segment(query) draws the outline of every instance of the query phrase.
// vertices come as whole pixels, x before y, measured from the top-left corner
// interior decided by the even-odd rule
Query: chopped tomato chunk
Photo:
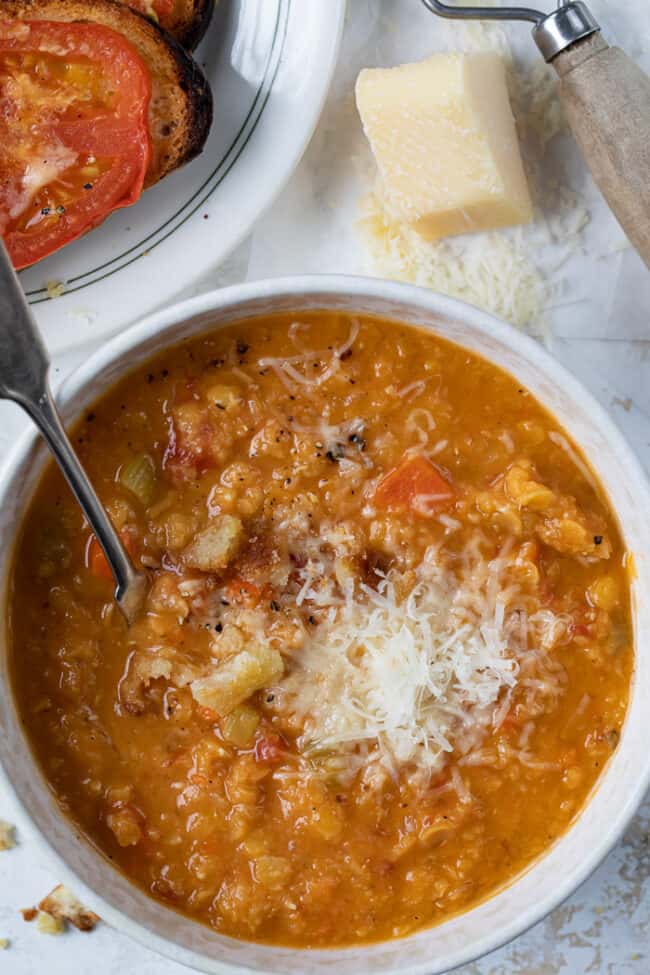
[[[430,460],[422,455],[412,455],[404,458],[398,466],[390,471],[379,481],[374,494],[374,501],[377,506],[390,509],[401,508],[409,508],[415,513],[425,517],[429,516],[438,508],[450,502],[455,496],[454,489]]]
[[[272,594],[272,589],[268,585],[261,587],[249,581],[238,575],[231,579],[227,588],[227,598],[234,603],[242,603],[250,607],[257,606],[261,600],[266,598],[270,599]]]
[[[254,584],[247,581],[240,576],[235,576],[230,582],[228,586],[228,595],[234,601],[241,597],[254,598],[260,599],[262,591],[259,587]]]
[[[86,547],[86,553],[85,562],[92,575],[100,579],[113,580],[113,575],[107,560],[101,547],[96,537],[91,534]],[[124,530],[120,532],[120,537],[129,555],[133,557],[135,554],[135,544],[132,535],[128,532]]]
[[[270,732],[259,738],[256,743],[254,753],[257,761],[272,764],[282,761],[287,751],[286,744],[278,734]]]

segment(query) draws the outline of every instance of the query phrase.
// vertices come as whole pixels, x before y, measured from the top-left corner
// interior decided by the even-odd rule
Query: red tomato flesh
[[[262,763],[275,764],[283,760],[286,754],[286,745],[282,738],[277,734],[273,732],[269,732],[257,740],[254,750],[255,760]]]
[[[415,513],[426,517],[455,498],[454,489],[429,459],[421,455],[412,455],[404,458],[398,466],[387,473],[379,482],[374,493],[374,502],[379,508],[396,509],[410,509]]]
[[[230,601],[236,603],[242,603],[249,606],[257,606],[265,593],[263,589],[253,583],[246,580],[240,576],[235,576],[229,583],[227,589],[227,596]]]
[[[138,201],[151,156],[148,116],[151,95],[151,77],[145,62],[125,37],[110,28],[94,23],[63,23],[43,21],[9,22],[0,20],[0,231],[16,269],[40,260],[100,223],[111,211]]]

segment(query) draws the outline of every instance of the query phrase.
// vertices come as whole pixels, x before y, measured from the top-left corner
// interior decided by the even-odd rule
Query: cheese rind
[[[392,218],[409,224],[423,236],[430,239],[525,223],[532,219],[532,206],[507,91],[504,63],[498,55],[488,53],[471,55],[437,54],[424,61],[388,69],[366,69],[360,73],[356,86],[357,106],[380,173],[384,205]]]

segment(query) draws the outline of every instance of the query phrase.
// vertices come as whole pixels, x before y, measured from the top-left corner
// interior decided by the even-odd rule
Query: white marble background
[[[461,35],[422,10],[417,0],[350,0],[339,68],[320,125],[292,181],[252,235],[224,265],[203,281],[197,291],[264,276],[302,272],[370,272],[355,227],[358,200],[363,190],[367,158],[350,91],[360,67],[415,59],[460,40]],[[619,248],[621,235],[573,152],[565,146],[568,180],[587,202],[592,215],[581,249],[562,267],[562,307],[548,312],[552,324],[551,351],[586,385],[617,422],[650,473],[650,276],[632,250]],[[648,798],[623,840],[587,882],[562,907],[514,943],[461,970],[462,975],[646,975],[650,972],[650,802]],[[0,857],[0,937],[10,937],[12,947],[0,956],[0,972],[10,975],[64,975],[91,972],[95,975],[181,975],[187,969],[162,959],[102,924],[89,936],[74,931],[58,938],[43,936],[21,919],[17,908],[33,904],[57,882],[56,874],[22,837],[19,814],[9,796],[0,795],[0,817],[17,823],[18,846]],[[650,0],[589,0],[609,39],[616,40],[650,70]],[[13,406],[0,407],[0,458],[24,424]],[[536,56],[524,24],[508,30],[518,57],[525,60]],[[83,348],[54,363],[56,384],[91,350]]]

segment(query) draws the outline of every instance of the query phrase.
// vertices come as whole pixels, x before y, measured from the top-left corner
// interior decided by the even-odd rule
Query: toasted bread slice
[[[156,13],[156,0],[122,0],[138,12],[145,14],[174,36],[185,49],[191,50],[197,45],[206,32],[215,4],[216,0],[174,0],[172,11],[163,15]]]
[[[150,70],[152,81],[152,98],[150,110],[150,126],[153,152],[144,187],[151,186],[170,172],[197,156],[203,149],[212,122],[212,96],[207,80],[198,65],[174,38],[146,17],[117,0],[0,0],[0,18],[8,19],[74,22],[95,22],[121,32],[137,50]]]

